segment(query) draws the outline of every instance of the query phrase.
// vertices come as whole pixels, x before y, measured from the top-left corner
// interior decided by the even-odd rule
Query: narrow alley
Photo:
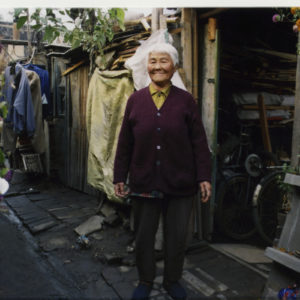
[[[137,275],[134,263],[134,254],[131,248],[133,237],[128,212],[123,209],[116,209],[106,203],[102,203],[96,198],[37,177],[33,177],[21,172],[15,172],[10,189],[2,204],[0,217],[2,242],[0,247],[1,267],[0,299],[130,299],[132,291],[137,282]],[[188,248],[182,282],[187,288],[189,299],[260,299],[269,271],[271,261],[264,256],[264,248],[246,244],[236,244],[228,242],[216,243],[197,242],[195,238]],[[73,230],[93,216],[99,216],[103,219],[102,228],[88,235],[88,243],[80,243],[79,235]],[[161,286],[162,280],[162,254],[157,251],[157,277],[150,299],[170,299]]]
[[[130,300],[133,292],[141,287],[152,300],[171,300],[163,286],[171,293],[181,275],[185,241],[188,240],[180,289],[188,299],[261,300],[278,299],[279,290],[292,286],[291,293],[298,293],[300,285],[300,164],[299,160],[300,138],[300,45],[300,7],[198,7],[149,8],[149,13],[140,8],[135,12],[128,8],[11,8],[11,20],[0,21],[0,254],[0,300],[107,300]],[[138,228],[136,251],[146,271],[139,284],[135,258],[135,239],[134,228]],[[164,272],[163,235],[164,231],[167,265]],[[151,291],[155,260],[157,269],[154,286]],[[155,258],[152,249],[156,233]]]

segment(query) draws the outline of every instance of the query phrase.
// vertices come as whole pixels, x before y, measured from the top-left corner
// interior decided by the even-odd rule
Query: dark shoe
[[[184,300],[188,297],[187,296],[185,289],[181,286],[179,282],[177,281],[178,282],[164,283],[163,282],[163,287],[174,300]]]
[[[149,297],[150,293],[152,289],[152,284],[144,283],[139,283],[139,284],[135,289],[132,296],[131,300],[147,300]]]

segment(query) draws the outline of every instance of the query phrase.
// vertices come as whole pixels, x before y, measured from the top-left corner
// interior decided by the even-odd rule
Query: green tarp
[[[114,195],[113,178],[113,166],[119,133],[123,118],[127,100],[134,90],[133,82],[130,71],[126,70],[118,71],[100,71],[97,67],[89,83],[86,116],[88,143],[89,141],[88,159],[87,182],[95,188],[105,192],[109,200],[117,202],[122,202],[124,201]]]

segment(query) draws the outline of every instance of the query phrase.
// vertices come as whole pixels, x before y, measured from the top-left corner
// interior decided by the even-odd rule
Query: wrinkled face
[[[159,86],[163,87],[169,84],[174,73],[176,69],[171,58],[169,54],[165,53],[157,52],[153,52],[149,54],[148,63],[148,72],[152,82]]]

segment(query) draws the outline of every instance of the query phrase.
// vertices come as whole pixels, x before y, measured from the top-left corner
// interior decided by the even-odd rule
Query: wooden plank
[[[274,56],[283,58],[292,62],[296,62],[297,58],[298,57],[294,54],[293,54],[282,52],[271,50],[263,49],[251,48],[247,47],[248,50],[255,52],[262,53]]]
[[[193,69],[192,67],[193,72],[192,77],[193,82],[192,89],[192,93],[196,101],[198,102],[199,94],[199,88],[198,90],[199,82],[199,63],[198,59],[199,55],[198,42],[198,18],[197,11],[192,9],[193,29]]]
[[[213,188],[211,200],[207,204],[202,207],[203,237],[210,240],[213,229],[214,204],[216,196],[216,172],[217,168],[216,164],[217,146],[217,122],[219,78],[219,33],[217,29],[215,41],[210,41],[208,37],[208,25],[203,25],[203,35],[199,37],[199,42],[201,41],[202,56],[198,58],[201,60],[200,66],[202,66],[201,75],[202,75],[201,82],[201,96],[202,118],[208,141],[209,146],[212,152],[212,164],[213,162],[212,171],[212,184]]]
[[[13,24],[13,40],[19,40],[20,38],[20,31],[17,27],[17,23],[15,21]],[[1,26],[3,26],[2,24]]]
[[[177,29],[173,29],[169,30],[169,33],[173,35],[173,34],[177,34],[182,32],[182,28],[175,28]]]
[[[152,11],[152,15],[151,26],[152,32],[154,32],[158,30],[160,25],[160,16],[163,12],[163,9],[161,8],[153,8]]]
[[[74,65],[66,70],[62,73],[62,76],[66,76],[67,75],[76,69],[80,66],[84,64],[86,61],[87,60],[83,60],[79,62]]]
[[[28,44],[27,40],[20,40],[4,39],[0,39],[0,43],[4,45],[20,45],[27,46]],[[32,42],[31,44],[33,45],[37,45],[37,42]]]
[[[146,31],[151,31],[151,27],[148,23],[146,19],[147,18],[142,18],[140,21]]]
[[[162,13],[159,17],[160,30],[161,29],[165,29],[167,28],[166,15],[165,17]]]
[[[138,41],[143,39],[147,39],[150,35],[150,32],[143,32],[126,39],[125,39],[120,42],[116,43],[113,43],[103,48],[103,51],[106,52],[122,47],[124,50],[124,47],[128,46],[132,47],[132,45],[139,45]]]
[[[126,22],[124,22],[124,24],[127,28],[127,26],[132,26],[140,24],[142,21],[142,19],[144,19],[148,22],[146,23],[151,23],[152,19],[151,15],[150,17],[144,17],[140,19],[128,21]],[[178,17],[169,17],[167,18],[166,19],[167,23],[178,23],[180,22],[180,18]]]
[[[134,54],[138,48],[139,47],[135,47],[121,51],[118,52],[118,55],[129,54]]]
[[[208,21],[208,38],[210,41],[214,41],[216,37],[217,20],[214,18],[209,18]]]
[[[261,129],[263,143],[265,151],[272,153],[272,148],[270,138],[268,125],[266,113],[263,96],[260,93],[258,96],[258,103],[260,119]]]
[[[213,9],[207,12],[200,15],[199,18],[200,19],[205,19],[216,15],[225,11],[229,9],[230,8],[215,8],[217,9]]]
[[[185,82],[187,90],[191,93],[192,93],[192,82],[193,73],[192,68],[193,70],[192,51],[192,23],[191,25],[192,9],[190,8],[183,8],[182,13],[182,19],[181,21],[183,29],[181,36],[181,44],[183,51],[183,68],[185,72],[186,82]]]
[[[281,106],[269,105],[265,105],[265,109],[268,110],[294,110],[294,106]],[[259,106],[257,105],[243,105],[240,107],[244,110],[258,110],[259,108]]]
[[[294,117],[295,121],[293,127],[292,149],[292,158],[291,163],[293,167],[299,166],[299,162],[300,146],[300,121],[299,123],[300,115],[300,55],[299,51],[300,51],[299,47],[300,43],[300,32],[298,32],[298,53],[297,58],[296,77],[295,98],[295,112]]]
[[[217,72],[218,50],[218,46],[216,41],[210,41],[208,37],[209,35],[208,28],[208,24],[205,25],[203,41],[204,42],[203,49],[202,68],[202,96],[201,94],[202,102],[202,117],[208,140],[210,148],[214,151],[213,147],[215,142],[216,134],[216,115],[217,107],[216,90]]]

